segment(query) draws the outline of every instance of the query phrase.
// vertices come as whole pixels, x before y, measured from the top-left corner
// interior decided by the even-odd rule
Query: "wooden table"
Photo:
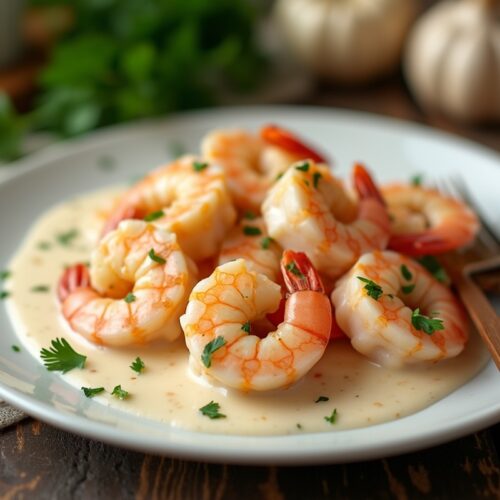
[[[94,499],[120,498],[223,499],[303,499],[328,498],[399,499],[434,498],[466,499],[483,498],[500,499],[500,425],[453,442],[424,451],[386,459],[353,464],[294,468],[214,465],[164,458],[128,451],[63,432],[37,421],[29,419],[0,433],[0,499],[30,498],[45,499],[85,498]],[[500,127],[470,128],[453,125],[440,117],[425,117],[412,102],[400,78],[361,90],[346,90],[321,87],[304,104],[346,107],[430,124],[483,143],[500,151]]]

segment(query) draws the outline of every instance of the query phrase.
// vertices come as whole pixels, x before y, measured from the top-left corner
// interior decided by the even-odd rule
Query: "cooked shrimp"
[[[173,232],[177,235],[177,239],[183,251],[194,260],[201,260],[215,255],[227,231],[234,223],[236,214],[230,199],[225,180],[225,173],[220,169],[192,156],[185,156],[172,163],[155,170],[126,193],[106,225],[104,233],[114,228],[124,218],[145,218],[154,221],[155,225]]]
[[[479,227],[478,219],[474,213],[463,203],[455,199],[445,196],[434,189],[424,188],[419,186],[401,185],[390,185],[381,189],[391,215],[391,229],[392,235],[388,246],[397,251],[410,255],[434,254],[447,252],[466,245],[473,241]]]
[[[235,205],[242,210],[253,210],[258,212],[267,191],[277,177],[289,167],[294,162],[304,158],[323,158],[288,132],[274,126],[263,127],[260,136],[240,129],[216,130],[210,133],[203,139],[201,149],[202,155],[210,161],[222,166],[228,176],[228,183]]]
[[[119,346],[145,343],[158,338],[173,340],[180,334],[179,316],[184,311],[194,280],[196,271],[194,265],[183,253],[178,245],[176,235],[139,220],[125,220],[114,230],[104,237],[92,254],[89,271],[81,264],[68,268],[59,283],[59,297],[62,304],[62,314],[72,329],[94,343]]]
[[[335,214],[338,210],[336,203],[337,199],[343,200],[345,195],[336,196],[340,191],[313,162],[307,162],[291,167],[270,191],[263,205],[263,214],[270,236],[277,240],[283,247],[306,252],[317,269],[329,277],[334,279],[348,270],[362,253],[375,249],[384,249],[389,239],[389,221],[387,211],[375,186],[366,170],[360,165],[356,165],[353,172],[355,186],[360,198],[355,221],[344,222]]]
[[[251,215],[247,215],[232,229],[223,242],[219,258],[219,264],[223,264],[229,261],[239,258],[245,259],[248,269],[257,273],[263,274],[276,283],[280,270],[280,260],[282,252],[280,247],[273,239],[268,236],[264,222],[262,218]]]
[[[192,291],[186,312],[180,319],[192,361],[200,370],[226,385],[244,390],[268,390],[288,386],[302,377],[321,358],[328,343],[331,326],[331,307],[318,275],[305,255],[285,250],[281,264],[284,279],[290,295],[287,301],[284,322],[262,339],[251,333],[252,322],[277,309],[281,298],[280,287],[263,275],[249,270],[244,259],[239,259],[219,266],[210,277],[198,283]]]
[[[351,339],[352,345],[356,350],[384,366],[399,366],[424,362],[434,362],[456,356],[462,351],[468,338],[467,321],[460,305],[449,289],[440,283],[418,263],[406,256],[390,251],[377,251],[363,255],[346,275],[339,280],[331,296],[335,309],[336,320],[342,329]]]

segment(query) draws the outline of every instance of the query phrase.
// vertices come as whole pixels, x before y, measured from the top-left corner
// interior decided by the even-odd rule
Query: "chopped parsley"
[[[48,292],[50,289],[50,287],[46,285],[36,285],[31,288],[31,292],[42,293]]]
[[[411,285],[402,286],[401,289],[404,294],[410,294],[414,289],[416,285],[414,284],[409,284]]]
[[[265,250],[269,249],[272,242],[273,244],[274,240],[274,239],[268,236],[265,236],[261,241],[261,248]]]
[[[165,215],[163,210],[157,210],[159,211],[155,211],[148,214],[144,217],[144,221],[149,222],[156,220],[164,216]]]
[[[132,293],[130,292],[125,296],[124,301],[129,304],[135,301],[136,300],[136,296]]]
[[[8,298],[10,296],[10,292],[6,291],[0,291],[0,300],[2,300]]]
[[[404,279],[408,281],[412,279],[413,275],[405,264],[402,264],[400,269],[401,271],[401,273],[404,278]]]
[[[433,318],[420,314],[420,309],[416,308],[412,313],[411,321],[414,328],[420,330],[429,335],[433,334],[436,330],[444,330],[443,322],[441,319]]]
[[[283,177],[284,173],[285,172],[283,172],[279,173],[276,177],[275,182],[279,180]]]
[[[148,254],[148,255],[150,258],[150,259],[159,264],[165,264],[166,262],[166,260],[162,257],[156,254],[154,248],[151,248]]]
[[[49,349],[45,348],[41,348],[40,355],[46,368],[50,371],[59,371],[65,373],[75,368],[84,368],[86,359],[86,356],[77,353],[64,338],[57,338],[51,341],[51,346]]]
[[[373,281],[369,279],[365,278],[361,276],[357,276],[358,279],[363,282],[366,283],[364,287],[368,295],[376,300],[380,298],[383,293],[383,291],[382,287]]]
[[[45,241],[42,241],[38,243],[37,248],[41,250],[47,250],[51,248],[51,244],[50,243]]]
[[[213,340],[205,345],[205,347],[201,356],[201,359],[205,367],[210,368],[213,354],[227,343],[224,337],[218,336]]]
[[[417,174],[413,176],[412,176],[410,180],[411,185],[417,187],[422,185],[423,177],[423,175],[421,174]]]
[[[206,416],[211,419],[215,419],[226,418],[226,415],[223,414],[219,412],[220,407],[219,403],[215,402],[212,400],[207,404],[199,409],[199,410],[202,414],[202,415]]]
[[[78,236],[78,231],[75,229],[71,229],[67,231],[56,235],[56,241],[60,244],[64,246],[67,246],[71,244],[74,239]]]
[[[194,161],[193,164],[193,168],[196,172],[200,172],[204,170],[208,167],[209,164],[205,162]]]
[[[85,387],[82,386],[81,389],[86,397],[89,398],[91,398],[105,390],[104,387],[99,387],[95,388]]]
[[[449,282],[449,278],[444,268],[440,265],[439,261],[433,256],[429,255],[417,259],[419,263],[431,273],[435,278],[437,280],[442,283],[446,283]]]
[[[303,428],[301,424],[299,423],[296,424],[297,429],[302,430]]]
[[[318,186],[319,181],[322,177],[322,174],[319,172],[315,172],[313,175],[313,184],[314,188],[317,188]]]
[[[330,422],[328,423],[333,424],[336,422],[337,416],[337,409],[335,408],[331,414],[330,416],[326,416],[324,417],[325,421]]]
[[[310,162],[304,162],[299,165],[295,167],[295,169],[301,171],[306,172],[308,171],[310,166],[309,163]]]
[[[286,265],[285,268],[293,274],[299,277],[303,278],[304,276],[303,274],[297,266],[295,262],[293,261],[292,261]]]
[[[252,226],[244,226],[243,228],[243,232],[245,235],[252,236],[257,236],[262,234],[262,232],[260,228]]]
[[[116,385],[111,393],[111,394],[117,397],[118,399],[123,400],[129,397],[129,392],[121,388],[121,385]]]
[[[250,334],[251,330],[251,326],[250,322],[246,321],[248,322],[244,323],[241,327],[241,330],[245,331],[246,333]]]
[[[137,373],[140,374],[144,371],[145,367],[145,364],[140,357],[136,357],[136,358],[132,363],[130,366],[131,369]]]
[[[0,271],[0,281],[6,280],[7,279],[11,276],[11,272],[7,270],[2,270],[4,271]]]
[[[315,403],[321,402],[324,402],[329,401],[329,397],[323,396],[319,396],[317,400],[316,399]]]
[[[19,352],[21,351],[20,347],[16,345],[12,345],[11,348],[14,352]]]
[[[257,216],[254,212],[250,211],[247,211],[243,216],[244,219],[253,220],[254,220],[258,217]]]

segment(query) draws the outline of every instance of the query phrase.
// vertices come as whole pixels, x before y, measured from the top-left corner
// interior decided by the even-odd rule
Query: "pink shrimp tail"
[[[357,192],[361,199],[374,198],[380,202],[384,206],[386,205],[385,201],[381,193],[372,177],[363,164],[356,163],[353,168],[353,182]]]
[[[67,268],[66,268],[58,284],[58,297],[60,302],[64,302],[69,295],[79,288],[85,288],[90,287],[90,275],[87,266],[84,264],[76,264]]]
[[[324,294],[325,290],[321,278],[306,254],[302,252],[295,252],[291,250],[284,250],[281,262],[281,269],[284,279],[284,281],[289,293],[293,293],[299,291],[316,291]]]
[[[419,233],[399,234],[392,235],[389,242],[388,247],[400,253],[413,256],[439,254],[453,250],[457,246],[454,241],[446,239],[436,234],[431,230],[427,230]]]
[[[120,207],[109,217],[104,226],[101,235],[103,237],[110,232],[118,227],[119,223],[123,220],[130,219],[135,219],[140,218],[140,215],[135,207],[127,205],[122,206],[124,207]]]

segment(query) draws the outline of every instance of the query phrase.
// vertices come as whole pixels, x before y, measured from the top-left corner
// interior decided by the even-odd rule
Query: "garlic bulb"
[[[411,90],[424,107],[433,108],[460,120],[473,122],[488,121],[500,121],[500,0],[467,0],[451,1],[447,0],[430,9],[417,23],[410,37],[405,57],[405,71]]]
[[[275,9],[275,18],[292,51],[301,62],[317,74],[328,79],[344,83],[364,83],[377,78],[391,71],[398,63],[406,34],[417,10],[418,0],[278,0]]]

